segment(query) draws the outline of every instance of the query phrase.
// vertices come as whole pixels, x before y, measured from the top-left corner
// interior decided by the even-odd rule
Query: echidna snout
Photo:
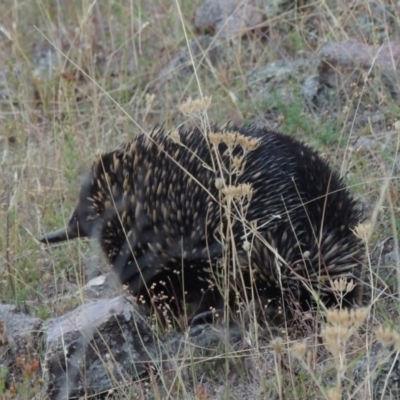
[[[84,237],[88,236],[83,230],[79,228],[79,223],[75,212],[70,219],[66,227],[47,233],[40,238],[40,242],[45,243],[56,243],[68,240],[72,240],[80,237]]]
[[[93,212],[92,207],[92,202],[90,199],[90,194],[92,187],[91,177],[87,176],[80,190],[79,202],[68,222],[66,226],[60,229],[45,234],[38,240],[43,243],[57,243],[78,238],[93,237],[95,236],[95,232],[101,222],[97,213]]]

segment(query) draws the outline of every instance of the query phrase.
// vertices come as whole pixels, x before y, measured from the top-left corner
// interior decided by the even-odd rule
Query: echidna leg
[[[150,281],[156,277],[161,272],[160,268],[155,267],[155,265],[162,265],[162,261],[159,256],[157,256],[150,252],[145,253],[137,258],[134,257],[131,252],[122,251],[113,263],[113,268],[114,272],[117,276],[122,284],[128,284],[133,295],[137,295],[148,287]]]

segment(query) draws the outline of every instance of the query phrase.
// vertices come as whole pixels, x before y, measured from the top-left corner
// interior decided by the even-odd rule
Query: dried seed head
[[[331,388],[328,389],[326,393],[327,393],[327,396],[328,400],[342,400],[342,390],[340,384],[337,384],[335,387]]]
[[[261,142],[262,141],[258,138],[250,138],[244,135],[240,134],[239,134],[237,139],[239,144],[244,148],[242,149],[249,151],[253,151],[258,148]]]
[[[369,309],[366,307],[363,307],[353,310],[354,312],[354,322],[356,326],[360,326],[364,323],[367,318],[369,313]]]
[[[327,325],[321,329],[321,336],[323,340],[325,347],[332,355],[337,356],[344,351],[345,345],[352,333],[348,326],[336,325],[331,326]]]
[[[238,173],[236,174],[242,173],[245,167],[245,158],[243,157],[235,157],[232,159],[233,171],[231,172]]]
[[[191,98],[184,102],[179,106],[179,110],[184,114],[187,115],[191,115],[201,113],[206,111],[209,107],[211,103],[211,97],[206,96],[201,99],[192,100]]]
[[[281,337],[277,337],[272,340],[271,340],[270,344],[274,352],[278,354],[282,354],[283,350],[283,340]]]
[[[224,138],[224,133],[220,132],[212,132],[208,134],[208,137],[210,142],[213,146],[218,147],[219,144],[223,142]]]
[[[334,325],[347,326],[345,327],[360,326],[364,322],[368,314],[368,308],[359,308],[357,309],[331,309],[327,310],[326,315],[326,319],[328,324]]]
[[[305,259],[309,258],[311,254],[310,251],[307,250],[303,252],[303,258]]]
[[[155,95],[154,93],[152,94],[146,93],[145,98],[146,109],[149,110],[151,107],[155,99]]]
[[[356,287],[353,280],[352,279],[348,280],[347,278],[343,277],[330,282],[333,289],[338,293],[350,293]]]
[[[171,141],[178,144],[178,143],[182,143],[181,142],[180,134],[178,129],[173,129],[169,134],[168,136]]]
[[[222,136],[222,142],[226,144],[229,147],[227,148],[233,149],[238,143],[238,135],[240,135],[239,133],[235,132],[224,132]]]
[[[363,223],[359,224],[352,230],[356,237],[364,241],[365,242],[367,242],[369,237],[371,236],[372,230],[372,224],[370,223]]]
[[[302,342],[298,342],[294,343],[291,349],[291,351],[294,356],[295,357],[300,360],[304,359],[305,354],[307,349],[307,346],[305,342],[304,341]]]
[[[247,252],[249,252],[251,247],[250,244],[250,242],[246,240],[246,241],[243,242],[243,249]]]
[[[400,334],[382,325],[379,325],[375,330],[375,335],[377,339],[382,345],[386,347],[391,345],[395,345],[396,350],[400,350]]]
[[[221,190],[224,186],[225,183],[223,179],[221,178],[217,178],[215,181],[215,185],[218,190]]]
[[[242,200],[245,196],[249,200],[251,200],[252,195],[252,191],[251,184],[241,184],[237,186],[228,186],[222,189],[221,191],[225,196],[228,199],[237,199]]]

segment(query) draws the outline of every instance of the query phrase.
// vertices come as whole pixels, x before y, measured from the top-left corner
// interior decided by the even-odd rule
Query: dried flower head
[[[396,350],[400,350],[400,334],[393,330],[383,326],[384,325],[379,325],[375,330],[375,335],[377,339],[382,345],[386,347],[391,345],[395,345]]]
[[[348,280],[347,278],[343,277],[340,278],[329,282],[334,290],[338,293],[345,294],[345,293],[349,293],[354,290],[355,286],[354,282],[352,279]]]
[[[270,344],[272,348],[275,353],[280,354],[283,352],[283,340],[281,337],[277,337],[273,339],[272,339],[270,343]]]
[[[179,106],[179,109],[183,114],[188,115],[192,115],[202,113],[206,111],[209,107],[211,103],[211,97],[206,96],[201,99],[197,99],[193,100],[190,98]]]
[[[225,135],[221,132],[213,132],[208,134],[208,137],[210,141],[210,143],[216,147],[218,147],[219,144],[223,142],[224,136]]]
[[[252,194],[253,193],[252,189],[251,184],[241,184],[237,186],[230,185],[222,189],[221,191],[225,196],[226,198],[231,200],[234,199],[242,199],[246,196],[248,200],[251,200]]]
[[[328,324],[335,325],[350,327],[354,326],[359,327],[365,320],[368,314],[368,308],[363,307],[356,309],[331,309],[327,310],[326,315],[326,319]]]
[[[246,241],[243,242],[243,249],[247,252],[249,252],[251,247],[250,242],[246,240]]]
[[[231,172],[239,173],[243,172],[245,167],[245,161],[244,157],[238,157],[238,156],[233,158],[232,163],[233,167],[233,171]]]
[[[180,134],[178,129],[172,129],[174,130],[170,131],[169,136],[168,134],[169,139],[175,143],[181,143],[181,141]]]
[[[219,190],[221,190],[224,186],[225,183],[223,179],[221,178],[216,178],[215,183],[216,188]]]
[[[148,110],[150,109],[155,99],[155,95],[154,93],[152,94],[147,93],[145,96],[145,102],[147,111]]]
[[[295,357],[300,360],[304,359],[305,354],[307,349],[307,346],[305,342],[303,340],[302,342],[298,342],[294,343],[292,347],[291,346],[291,351],[294,356]]]
[[[331,388],[328,389],[326,393],[327,395],[327,399],[330,400],[342,400],[342,390],[340,384],[337,384],[335,387]]]
[[[336,356],[344,352],[345,345],[352,333],[348,326],[335,325],[329,326],[331,325],[325,325],[321,330],[321,336],[323,340],[325,348],[333,355]]]
[[[369,309],[366,307],[363,307],[353,310],[354,320],[354,322],[357,327],[362,325],[365,321],[367,318],[369,313]]]
[[[252,151],[258,148],[261,142],[261,139],[257,138],[250,138],[244,135],[240,134],[238,134],[238,143],[242,146],[244,150],[251,151]]]
[[[362,223],[360,224],[359,224],[352,230],[353,232],[356,236],[357,237],[365,242],[367,242],[367,241],[370,236],[372,232],[372,224],[370,223]]]
[[[236,132],[224,132],[222,135],[222,142],[224,143],[231,149],[235,148],[238,144],[238,135],[242,135],[240,133]]]

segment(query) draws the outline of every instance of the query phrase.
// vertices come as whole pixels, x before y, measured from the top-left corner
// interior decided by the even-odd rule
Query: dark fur
[[[149,299],[149,289],[155,284],[150,296],[163,291],[178,300],[190,301],[201,302],[199,312],[219,303],[220,294],[216,287],[210,288],[220,277],[218,265],[223,253],[218,229],[221,223],[226,227],[226,218],[221,214],[220,193],[215,184],[216,175],[202,163],[212,166],[210,144],[198,129],[186,130],[180,128],[181,144],[175,143],[161,131],[155,131],[150,139],[143,135],[113,151],[104,154],[97,159],[81,190],[79,203],[69,223],[69,230],[79,229],[79,237],[93,237],[97,239],[122,283],[128,284],[133,294]],[[263,299],[286,299],[288,304],[293,301],[307,308],[312,304],[310,288],[317,292],[325,306],[337,304],[338,300],[328,280],[343,277],[354,280],[356,288],[344,297],[345,305],[354,305],[360,300],[362,283],[360,279],[364,260],[364,247],[351,230],[360,222],[360,214],[353,199],[337,174],[310,148],[288,136],[258,128],[229,126],[228,131],[238,131],[243,135],[262,139],[260,146],[247,155],[243,174],[234,177],[238,183],[250,183],[254,191],[246,216],[248,223],[256,220],[259,237],[249,236],[247,240],[252,243],[251,262],[254,275],[249,272],[248,254],[243,250],[243,224],[237,220],[233,226],[238,260],[243,276],[231,279],[232,304],[237,293],[243,297],[252,293]],[[264,238],[284,260],[279,261],[271,250],[262,242]],[[227,147],[221,143],[218,153],[223,154]],[[242,154],[241,146],[235,148],[235,155]],[[230,158],[223,155],[224,164],[229,165]],[[233,260],[229,256],[230,267],[233,272]],[[192,151],[197,151],[197,158],[192,156]]]

